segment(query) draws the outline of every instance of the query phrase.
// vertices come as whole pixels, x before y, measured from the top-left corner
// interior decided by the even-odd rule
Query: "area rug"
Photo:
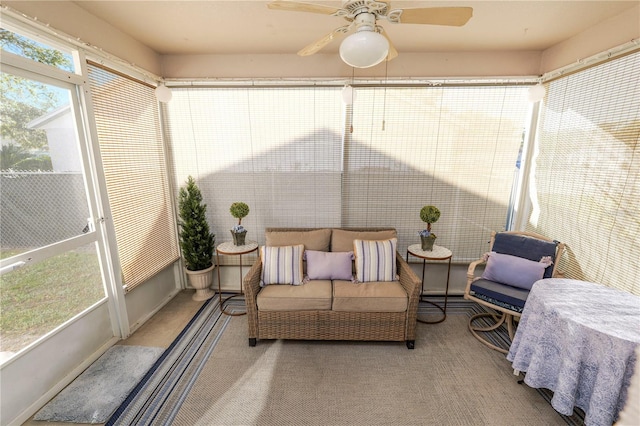
[[[34,420],[80,423],[104,423],[122,403],[158,358],[164,352],[164,348],[119,345],[115,345],[110,348],[70,384],[47,404],[34,416]]]
[[[257,347],[248,347],[246,335],[246,316],[232,317],[221,314],[216,300],[208,301],[145,378],[109,420],[107,425],[205,425],[368,424],[471,424],[503,425],[524,424],[580,424],[555,412],[541,393],[525,385],[519,385],[504,355],[490,350],[474,339],[466,328],[468,316],[482,309],[471,302],[449,298],[446,321],[433,325],[419,324],[415,350],[408,350],[402,342],[359,342],[259,341]],[[438,310],[422,303],[419,310],[421,316],[437,318]],[[239,311],[244,309],[242,300],[231,301],[227,307]]]

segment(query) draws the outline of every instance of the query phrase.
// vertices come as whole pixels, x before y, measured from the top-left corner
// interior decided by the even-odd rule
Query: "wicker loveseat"
[[[360,251],[356,251],[355,262],[349,261],[349,276],[354,272],[366,283],[353,279],[326,279],[318,269],[316,260],[312,266],[310,254],[330,259],[337,256],[343,257],[354,251],[354,240],[361,244],[388,244],[397,240],[396,230],[391,228],[369,228],[365,229],[343,228],[268,228],[265,233],[266,243],[260,250],[260,257],[252,266],[243,281],[247,309],[249,346],[255,346],[258,339],[345,340],[376,341],[404,341],[409,349],[414,348],[416,319],[420,288],[420,280],[396,250],[392,251],[396,264],[392,281],[369,281],[357,272],[358,255],[361,263],[366,256]],[[306,277],[301,285],[273,285],[263,282],[263,258],[269,258],[270,251],[288,249],[295,246],[303,248],[306,261],[301,263]],[[323,263],[324,273],[333,276],[339,268]],[[271,264],[266,260],[267,269]]]

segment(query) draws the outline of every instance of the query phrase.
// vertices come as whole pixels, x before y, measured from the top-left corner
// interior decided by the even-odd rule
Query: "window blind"
[[[377,88],[357,88],[356,102],[347,108],[342,102],[341,87],[308,87],[238,88],[175,88],[172,102],[163,106],[166,115],[165,132],[170,141],[172,173],[180,186],[190,174],[197,178],[208,206],[208,218],[219,243],[230,239],[229,229],[236,223],[228,209],[233,201],[245,201],[252,211],[242,224],[249,229],[248,238],[264,243],[264,227],[285,227],[392,226],[398,228],[400,249],[403,253],[408,245],[419,242],[417,232],[425,226],[419,219],[420,208],[426,204],[436,204],[443,213],[434,230],[440,238],[437,243],[452,248],[457,260],[477,259],[486,249],[491,231],[504,229],[528,108],[525,87],[508,86]]]
[[[171,168],[177,187],[182,186],[189,175],[193,175],[202,191],[207,208],[207,217],[217,244],[231,239],[230,230],[238,221],[230,215],[229,208],[233,202],[242,201],[249,205],[251,213],[241,222],[248,231],[247,238],[264,244],[264,227],[329,227],[340,226],[340,203],[343,109],[339,88],[298,87],[294,88],[174,88],[172,101],[164,106],[165,131],[171,147]]]
[[[376,226],[393,225],[398,231],[401,254],[411,244],[419,243],[418,231],[427,228],[418,215],[423,205],[434,205],[442,211],[439,221],[432,225],[432,230],[438,237],[436,244],[451,248],[456,261],[476,260],[486,250],[491,231],[505,229],[509,203],[529,108],[526,99],[526,88],[505,86],[472,86],[442,87],[406,88],[360,88],[353,106],[353,133],[347,133],[346,164],[344,183],[344,223],[348,226]]]
[[[640,51],[624,57],[607,62],[546,84],[547,91],[540,117],[538,129],[538,152],[532,177],[535,189],[530,195],[532,207],[529,216],[529,229],[567,243],[567,255],[560,266],[568,278],[597,282],[640,295],[640,244],[640,150]]]
[[[128,291],[147,280],[180,258],[177,243],[175,216],[172,209],[170,188],[162,139],[158,107],[153,88],[116,73],[90,63],[88,68],[98,136],[110,206],[112,214],[125,289]]]

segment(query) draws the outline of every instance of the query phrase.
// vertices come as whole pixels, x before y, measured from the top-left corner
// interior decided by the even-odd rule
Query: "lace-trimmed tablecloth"
[[[599,284],[569,279],[550,278],[536,281],[529,295],[515,336],[507,357],[515,370],[526,372],[525,383],[534,388],[547,388],[554,392],[551,404],[559,413],[571,415],[575,406],[585,410],[585,425],[612,425],[626,401],[627,391],[636,362],[635,348],[640,345],[640,297]]]

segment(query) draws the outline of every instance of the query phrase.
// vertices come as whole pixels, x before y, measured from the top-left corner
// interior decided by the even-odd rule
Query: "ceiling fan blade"
[[[439,8],[418,8],[400,9],[401,13],[399,17],[399,23],[424,24],[452,26],[464,26],[473,15],[473,9],[470,7],[441,7]]]
[[[390,61],[397,57],[398,53],[391,40],[388,34],[384,29],[382,33],[387,40],[389,44],[388,54],[386,58],[386,61]]]
[[[349,30],[349,26],[344,26],[336,29],[327,34],[318,40],[308,45],[296,53],[300,56],[308,56],[314,54],[320,50],[332,41],[337,38],[338,34],[345,34]]]
[[[302,2],[288,1],[273,1],[267,4],[268,9],[277,10],[294,11],[316,13],[330,15],[334,14],[342,9],[339,8],[332,7],[316,4],[306,3]]]

